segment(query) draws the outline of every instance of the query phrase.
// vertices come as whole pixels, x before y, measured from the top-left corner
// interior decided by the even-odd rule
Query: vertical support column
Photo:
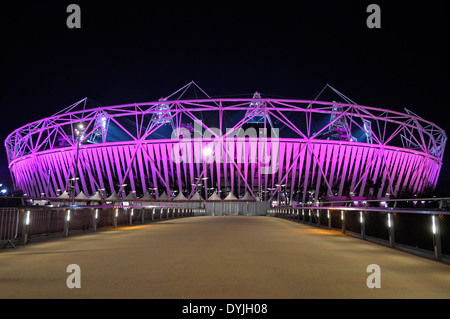
[[[97,228],[98,213],[98,209],[95,209],[93,216],[93,220],[92,231],[94,231],[95,232]]]
[[[152,213],[152,222],[154,222],[155,216],[155,208],[153,208]]]
[[[389,239],[390,245],[393,249],[395,246],[394,227],[394,221],[392,213],[388,213],[387,215],[388,219],[388,225]]]
[[[346,222],[346,212],[343,210],[341,210],[341,214],[342,228],[342,232],[345,233],[346,233],[346,226],[345,228],[346,224],[345,226]]]
[[[309,214],[308,212],[309,216],[309,224],[312,225],[312,209],[310,209],[308,210]]]
[[[304,224],[305,222],[305,220],[304,209],[302,209],[302,218]]]
[[[129,218],[129,225],[131,226],[133,223],[132,219],[133,219],[134,210],[133,207],[130,211]]]
[[[331,229],[331,221],[330,210],[327,210],[328,227],[328,229]]]
[[[47,218],[46,233],[48,235],[50,234],[50,230],[51,216],[52,212],[50,209],[47,214]]]
[[[144,209],[141,209],[141,224],[144,224],[145,222],[145,215],[146,209],[142,208]]]
[[[435,214],[431,214],[432,222],[433,242],[433,243],[435,259],[439,261],[442,259],[441,241],[440,234],[439,215]]]
[[[361,238],[364,239],[366,238],[365,233],[365,212],[362,212],[361,210],[360,214],[361,234]]]
[[[21,244],[24,245],[28,243],[28,230],[30,219],[30,211],[26,211],[24,215],[23,216],[24,219],[22,225],[23,225],[22,229]]]
[[[317,209],[317,225],[320,229],[320,211],[321,210]]]
[[[64,226],[64,232],[63,230],[64,237],[67,237],[69,233],[69,226],[71,210],[69,209],[65,211]]]
[[[117,207],[114,211],[113,209],[113,228],[117,228],[118,211],[118,208]]]

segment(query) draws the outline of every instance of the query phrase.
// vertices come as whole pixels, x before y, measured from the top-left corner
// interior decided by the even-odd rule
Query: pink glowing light
[[[407,191],[416,194],[435,187],[439,176],[447,137],[442,129],[409,111],[405,113],[355,104],[305,100],[251,98],[231,99],[212,99],[208,97],[197,99],[166,98],[156,102],[138,103],[78,110],[83,100],[50,117],[22,126],[11,133],[5,141],[10,171],[16,189],[20,189],[31,196],[57,197],[60,193],[68,192],[73,184],[75,194],[93,195],[100,190],[108,195],[134,192],[139,197],[150,192],[156,199],[164,193],[171,199],[174,193],[184,193],[188,199],[194,196],[196,182],[208,176],[208,187],[238,196],[247,193],[262,200],[276,199],[280,191],[289,198],[304,202],[318,200],[319,196],[345,196],[352,193],[357,197],[395,195]],[[277,133],[253,136],[233,134],[247,127],[255,118],[258,125],[267,132],[278,129]],[[172,136],[171,131],[187,126],[182,138]],[[177,147],[183,150],[178,161],[173,160],[173,150]],[[351,135],[356,131],[365,136],[364,140],[357,140]],[[268,170],[269,165],[276,169]]]

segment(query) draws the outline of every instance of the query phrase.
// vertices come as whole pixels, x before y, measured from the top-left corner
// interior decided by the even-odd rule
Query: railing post
[[[312,209],[310,209],[308,210],[309,218],[309,224],[312,225]]]
[[[305,222],[305,220],[304,209],[302,209],[302,220],[304,224]]]
[[[64,237],[67,237],[69,233],[69,226],[71,210],[69,209],[67,209],[65,213],[64,224],[64,232],[63,230]]]
[[[50,234],[50,230],[51,218],[52,211],[50,209],[47,213],[47,218],[46,233],[48,235]]]
[[[28,243],[28,229],[31,216],[29,215],[31,215],[30,211],[26,211],[26,212],[23,216],[22,229],[21,244],[24,245]]]
[[[390,245],[393,249],[395,247],[395,243],[394,228],[394,221],[392,213],[387,213],[388,221],[388,225],[389,239]]]
[[[365,212],[362,212],[361,210],[360,215],[361,232],[361,238],[364,239],[365,239]]]
[[[331,220],[330,211],[328,208],[327,213],[328,225],[328,229],[331,229]]]
[[[113,210],[113,228],[117,228],[118,211],[118,208],[114,209]]]
[[[133,207],[130,211],[129,216],[129,225],[131,226],[133,223],[132,219],[133,219],[134,210]]]
[[[440,230],[439,215],[435,214],[431,214],[432,222],[433,242],[433,243],[435,259],[439,261],[442,259],[442,252],[441,245]]]
[[[146,211],[145,209],[141,209],[141,224],[144,224],[145,222],[145,211]]]
[[[346,212],[343,210],[341,210],[341,214],[342,228],[342,232],[345,233],[346,233]]]
[[[95,209],[93,216],[93,224],[92,231],[94,231],[95,232],[97,227],[98,213],[98,209]]]
[[[320,211],[321,210],[317,209],[317,225],[320,229]]]

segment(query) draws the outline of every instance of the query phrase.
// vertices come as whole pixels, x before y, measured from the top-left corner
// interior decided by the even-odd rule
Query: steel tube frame
[[[213,134],[213,138],[222,143],[223,158],[230,158],[232,163],[216,163],[218,185],[228,187],[231,179],[233,187],[240,185],[254,197],[263,195],[255,193],[255,189],[260,190],[262,185],[289,184],[291,199],[295,189],[306,190],[308,186],[318,190],[321,184],[326,185],[328,194],[333,193],[333,182],[340,178],[339,195],[344,194],[344,183],[350,182],[352,192],[364,193],[367,179],[374,181],[380,177],[389,192],[395,194],[404,189],[420,192],[426,187],[435,187],[441,166],[447,137],[444,131],[436,125],[410,112],[405,113],[354,104],[305,100],[269,99],[205,99],[165,101],[168,107],[159,118],[168,114],[180,124],[183,114],[192,120],[200,120],[198,114],[211,111],[218,114],[220,136],[211,129],[210,124],[202,123],[202,128]],[[168,175],[159,173],[160,154],[170,155],[169,148],[181,141],[176,139],[152,139],[152,134],[162,127],[164,123],[145,124],[143,119],[162,111],[158,107],[162,101],[102,107],[86,110],[74,110],[77,104],[51,117],[22,126],[10,134],[5,141],[10,169],[16,188],[21,188],[32,196],[39,196],[43,191],[46,197],[55,197],[55,189],[65,189],[67,185],[59,185],[61,180],[70,178],[70,169],[66,165],[69,149],[79,148],[80,164],[77,157],[75,169],[81,165],[80,182],[75,181],[75,187],[87,194],[94,193],[89,184],[99,188],[105,182],[111,190],[119,193],[112,178],[118,176],[120,186],[130,180],[132,190],[141,192],[134,184],[134,178],[141,184],[156,187],[155,183],[161,183],[171,196],[171,189],[183,189],[176,181],[196,170],[188,163],[189,169],[180,168],[170,172],[174,178],[172,182],[165,180]],[[238,121],[231,131],[224,133],[224,113],[232,111],[253,111],[252,116],[263,114],[276,119],[283,126],[301,138],[288,138],[281,136],[267,139],[268,143],[284,143],[278,157],[281,171],[270,176],[260,176],[261,166],[249,163],[250,157],[244,157],[244,174],[227,147],[228,143],[237,143],[242,140],[234,136],[230,142],[228,137],[235,130],[241,128],[251,117]],[[357,128],[363,129],[363,119],[375,122],[368,130],[375,143],[324,140],[317,137],[340,119],[344,119]],[[107,128],[100,144],[83,144],[100,127],[95,122],[100,116],[107,118]],[[313,115],[338,115],[317,132],[312,133]],[[111,122],[132,141],[113,141],[108,139]],[[292,113],[306,116],[306,131],[302,131],[290,118]],[[72,132],[78,123],[86,123],[80,143]],[[337,151],[343,154],[355,153],[350,157],[336,159],[345,163],[336,165],[331,158]],[[134,117],[133,129],[127,128],[122,119]],[[409,136],[406,145],[398,146],[398,136]],[[294,145],[306,146],[305,152],[293,153]],[[250,169],[255,169],[259,176],[249,182],[249,177]],[[252,139],[243,139],[246,152],[250,150]],[[204,173],[207,169],[214,170],[210,163],[202,163]],[[61,147],[56,144],[59,139],[67,142],[69,146]],[[269,196],[269,201],[281,190],[278,186]],[[369,159],[369,149],[376,150],[375,154]],[[341,107],[343,112],[337,112],[332,109],[337,106]],[[293,159],[291,163],[282,163],[288,158]],[[312,170],[312,176],[301,174]],[[301,177],[309,180],[301,185]],[[108,175],[103,177],[98,175],[106,171]],[[396,170],[389,166],[391,162],[395,164]],[[351,169],[356,165],[364,170]],[[257,107],[249,105],[260,101]],[[38,171],[53,172],[46,175]],[[302,201],[307,199],[304,191]],[[119,162],[122,166],[112,167]],[[265,120],[263,128],[268,128]],[[212,157],[216,157],[214,148]],[[102,157],[99,161],[92,159]],[[142,151],[144,158],[140,157]]]

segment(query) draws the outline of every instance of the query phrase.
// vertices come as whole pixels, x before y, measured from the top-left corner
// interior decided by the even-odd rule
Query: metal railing
[[[403,205],[398,205],[384,201],[372,201],[372,204],[383,203],[382,205],[371,205],[357,206],[356,201],[347,201],[333,202],[334,206],[330,205],[331,202],[320,204],[327,204],[331,206],[301,206],[272,208],[268,210],[268,215],[283,218],[326,229],[340,230],[345,233],[357,236],[363,239],[386,244],[392,247],[433,258],[439,261],[450,261],[450,211],[445,210],[442,199],[429,199],[430,203],[437,200],[438,204],[432,203],[431,207],[398,207]],[[426,202],[424,199],[419,202]]]
[[[178,218],[204,215],[205,211],[204,208],[191,208],[160,206],[126,207],[122,206],[94,206],[60,207],[50,207],[30,206],[32,207],[12,208],[0,208],[0,225],[6,225],[0,228],[0,239],[10,244],[14,247],[18,244],[28,244],[30,240],[52,236],[68,236],[72,233],[87,231],[95,231],[101,228],[116,228],[122,226],[128,226]]]
[[[12,207],[0,207],[0,243],[2,247],[6,247],[9,244],[15,248],[13,241],[17,238],[18,234],[19,216],[19,209]]]

